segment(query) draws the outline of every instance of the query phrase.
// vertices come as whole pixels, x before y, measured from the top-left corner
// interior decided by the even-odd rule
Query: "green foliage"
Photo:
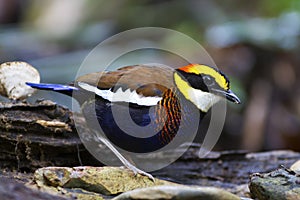
[[[264,16],[276,17],[277,16],[284,12],[293,11],[300,11],[300,1],[298,0],[264,0],[260,2],[259,11],[259,13],[263,15]]]

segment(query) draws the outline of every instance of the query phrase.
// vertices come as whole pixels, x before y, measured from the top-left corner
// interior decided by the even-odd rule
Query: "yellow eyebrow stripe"
[[[209,75],[214,78],[220,87],[228,91],[229,87],[228,83],[225,77],[214,69],[208,66],[204,65],[195,64],[191,64],[186,66],[185,66],[179,69],[181,70],[189,73],[193,73],[198,75],[200,74],[204,74]]]

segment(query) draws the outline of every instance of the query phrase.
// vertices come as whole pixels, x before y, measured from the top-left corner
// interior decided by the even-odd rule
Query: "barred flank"
[[[168,90],[164,93],[163,98],[158,104],[156,114],[157,112],[156,123],[159,125],[163,123],[163,127],[160,131],[159,138],[162,143],[165,144],[169,143],[176,135],[180,125],[181,115],[181,110],[180,101],[178,98],[170,88],[169,90]],[[162,126],[157,126],[160,127]]]

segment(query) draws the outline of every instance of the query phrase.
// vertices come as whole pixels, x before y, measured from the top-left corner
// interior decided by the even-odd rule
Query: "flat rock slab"
[[[77,188],[81,190],[80,194],[81,193],[85,193],[91,195],[91,196],[95,194],[96,196],[100,194],[105,195],[114,195],[118,194],[139,188],[143,188],[160,185],[177,185],[177,184],[163,180],[155,179],[155,181],[150,180],[148,177],[140,175],[139,174],[135,175],[130,170],[118,167],[75,167],[71,168],[65,167],[47,167],[38,169],[34,174],[34,181],[40,189],[42,187],[44,191],[56,191],[61,194],[62,189],[66,191],[65,193],[71,196],[77,196],[77,191],[71,190],[72,189]]]

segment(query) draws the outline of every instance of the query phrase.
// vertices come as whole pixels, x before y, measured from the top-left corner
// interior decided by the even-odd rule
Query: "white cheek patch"
[[[91,92],[93,92],[104,99],[105,99],[112,102],[125,102],[132,103],[145,106],[152,106],[157,105],[157,103],[163,98],[161,97],[156,97],[158,96],[150,97],[146,97],[142,95],[137,94],[136,90],[132,91],[128,89],[124,91],[120,88],[115,91],[111,91],[111,89],[107,90],[103,90],[99,89],[96,87],[83,82],[78,82],[78,84],[81,88]]]
[[[189,90],[189,95],[190,99],[201,111],[206,112],[216,103],[221,100],[221,97],[214,94],[208,92],[204,92],[200,90],[194,89],[193,88]]]

